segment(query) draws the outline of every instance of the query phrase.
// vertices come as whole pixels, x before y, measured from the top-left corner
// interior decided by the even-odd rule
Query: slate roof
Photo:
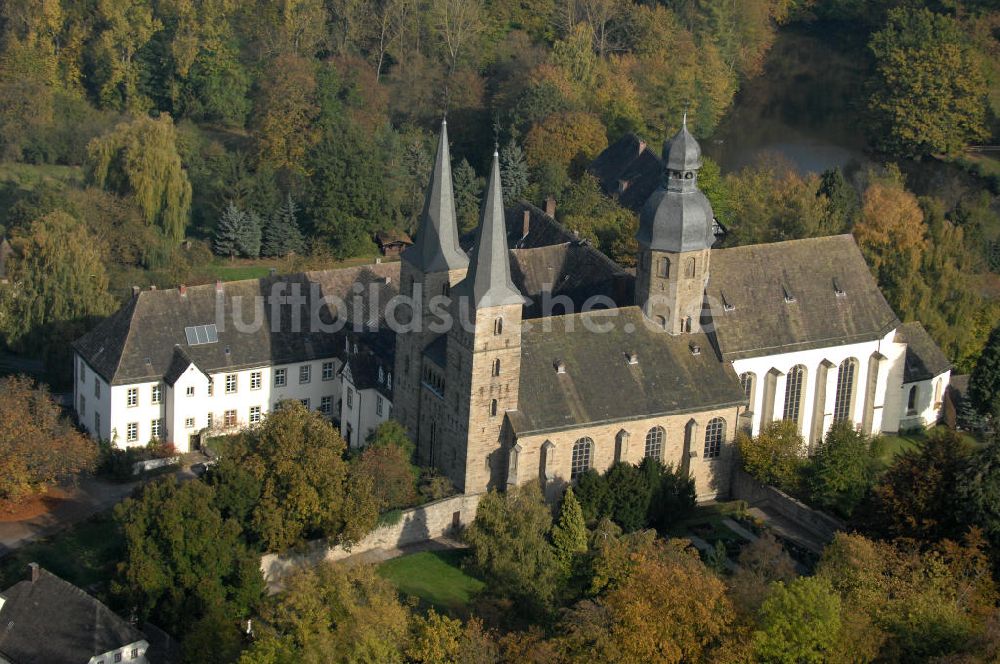
[[[79,664],[94,656],[134,643],[145,640],[144,634],[114,613],[102,603],[79,588],[40,568],[35,582],[28,579],[18,582],[3,592],[4,603],[0,611],[0,653],[4,659],[15,664],[42,662],[49,664]]]
[[[899,321],[879,289],[851,234],[712,250],[707,294],[719,349],[724,359],[731,360],[873,340],[883,337],[899,325]],[[786,294],[795,300],[786,303]]]
[[[375,389],[387,399],[392,400],[392,391],[388,381],[392,370],[392,362],[367,349],[348,356],[345,366],[349,368],[352,383],[357,390]]]
[[[951,369],[952,365],[948,359],[919,322],[909,322],[900,326],[896,331],[894,339],[897,343],[907,343],[904,365],[904,383],[929,380]]]
[[[498,152],[494,152],[492,166],[482,206],[479,224],[466,276],[454,289],[454,296],[470,298],[473,308],[484,308],[523,303],[524,299],[511,280],[505,214],[503,204]]]
[[[588,167],[588,172],[596,177],[606,195],[616,198],[621,205],[639,213],[651,194],[661,185],[663,178],[663,166],[658,156],[635,133],[628,133],[604,150]]]
[[[442,121],[437,153],[426,196],[420,225],[414,243],[404,251],[403,258],[425,272],[437,272],[467,267],[469,263],[468,257],[459,247],[447,129],[447,123]]]
[[[747,403],[731,364],[720,361],[704,334],[671,336],[647,324],[639,307],[627,307],[616,310],[547,318],[524,323],[519,391],[519,410],[507,413],[515,432],[520,435],[601,423],[699,411]],[[585,326],[590,323],[609,326],[607,331],[595,332]],[[631,351],[637,355],[637,364],[629,364],[626,357]],[[566,373],[557,373],[556,362],[564,363]],[[691,343],[700,346],[700,355],[692,354]]]
[[[695,138],[687,129],[685,113],[682,127],[675,136],[664,144],[664,158],[667,163],[667,168],[672,170],[681,171],[696,170],[702,166],[702,155],[700,146]]]
[[[315,304],[319,322],[329,325],[338,319],[367,330],[377,330],[384,324],[383,311],[386,302],[398,293],[399,263],[382,263],[352,268],[309,272],[285,276],[225,283],[218,294],[214,284],[188,287],[182,296],[180,289],[146,290],[131,299],[119,310],[73,344],[90,367],[113,385],[163,379],[179,361],[174,348],[180,346],[195,364],[205,373],[303,361],[337,355],[342,336],[324,331],[311,323]],[[217,323],[219,342],[193,346],[187,344],[184,327]],[[295,294],[295,288],[306,300],[298,309],[298,329],[292,324],[293,307],[287,304],[277,307],[278,319],[273,321],[272,292],[277,296]],[[265,323],[250,332],[238,331],[233,316],[236,303],[243,323],[249,324],[256,318]],[[254,301],[263,296],[264,306],[256,313]],[[283,291],[271,291],[275,284],[283,286]],[[321,298],[338,298],[324,303]]]
[[[595,308],[606,308],[610,306],[628,306],[634,302],[634,277],[589,245],[576,241],[542,247],[511,250],[512,279],[517,287],[529,300],[523,312],[523,318],[534,318],[544,315],[561,314],[569,312],[556,298],[569,298],[572,304],[571,311],[579,312],[592,296],[602,296],[612,301],[612,305],[603,304]]]

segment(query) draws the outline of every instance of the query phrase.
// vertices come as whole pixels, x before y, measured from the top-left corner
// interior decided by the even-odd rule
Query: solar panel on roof
[[[218,341],[218,332],[215,324],[191,326],[185,328],[185,333],[188,345],[192,346],[201,345],[209,343],[214,343]]]

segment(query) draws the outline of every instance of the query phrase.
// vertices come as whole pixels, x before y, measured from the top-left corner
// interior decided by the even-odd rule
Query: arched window
[[[689,333],[692,331],[692,318],[689,316],[684,319],[683,330],[684,332]]]
[[[656,319],[661,328],[666,329],[667,327],[667,318],[663,316],[657,316]]]
[[[853,358],[848,358],[841,363],[838,370],[837,383],[834,411],[834,421],[850,420],[854,394],[855,380],[857,370],[857,360]]]
[[[492,376],[496,377],[500,375],[500,359],[494,359],[492,366]]]
[[[907,407],[907,414],[912,415],[916,414],[916,408],[917,388],[916,384],[910,388],[908,396]]]
[[[659,266],[658,275],[662,278],[669,278],[670,274],[670,260],[666,257],[662,257],[659,261]]]
[[[783,419],[798,423],[800,414],[802,391],[806,371],[804,365],[795,365],[788,373],[786,379],[786,386]]]
[[[687,278],[691,278],[695,277],[696,271],[696,259],[692,257],[687,259],[686,264],[685,271],[685,275]]]
[[[645,439],[645,457],[650,457],[662,461],[665,432],[662,427],[657,426],[650,429],[647,433]]]
[[[703,457],[707,459],[716,458],[720,456],[722,446],[726,433],[726,421],[722,418],[714,418],[706,425],[705,436],[705,444]]]
[[[492,399],[490,405],[490,416],[496,416],[498,409],[498,402],[496,399]]]
[[[755,380],[755,374],[752,372],[744,372],[740,377],[741,386],[752,410],[753,407]]]
[[[502,332],[503,328],[503,319],[499,317],[495,319],[494,328],[494,334],[499,336]]]
[[[571,467],[571,480],[575,480],[582,474],[591,468],[591,464],[593,445],[593,441],[588,436],[577,440],[572,448]]]

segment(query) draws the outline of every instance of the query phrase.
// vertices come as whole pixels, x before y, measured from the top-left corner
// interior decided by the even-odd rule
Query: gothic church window
[[[657,321],[661,328],[666,329],[667,327],[667,321],[666,317],[662,316],[657,316]]]
[[[577,440],[574,444],[572,451],[571,464],[571,480],[575,480],[582,474],[591,468],[593,443],[592,439],[586,437]]]
[[[838,370],[837,383],[834,411],[834,421],[849,420],[853,403],[856,370],[857,368],[857,360],[853,358],[848,358],[841,363]]]
[[[753,407],[755,382],[755,374],[752,372],[744,372],[740,377],[741,386],[752,410]]]
[[[647,433],[645,439],[645,457],[662,461],[665,432],[662,427],[657,426],[650,429]]]
[[[916,408],[917,386],[915,385],[910,388],[908,396],[907,407],[907,415],[916,415]]]
[[[786,388],[783,415],[783,419],[797,423],[799,422],[802,392],[802,386],[804,382],[805,372],[805,367],[802,365],[795,365],[788,373],[786,379]]]
[[[707,459],[717,458],[720,456],[722,444],[724,440],[726,431],[726,421],[722,418],[714,418],[706,425],[705,436],[705,444],[703,457]]]

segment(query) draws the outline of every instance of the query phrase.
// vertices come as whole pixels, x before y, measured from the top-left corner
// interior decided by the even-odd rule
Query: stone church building
[[[846,235],[713,250],[718,229],[710,203],[697,185],[702,150],[685,125],[664,147],[662,162],[633,136],[608,149],[635,152],[629,159],[656,165],[660,181],[641,207],[637,237],[639,252],[634,276],[535,208],[522,204],[505,213],[496,152],[475,237],[458,238],[446,126],[444,122],[423,216],[415,243],[402,254],[399,291],[414,302],[408,317],[422,322],[396,335],[393,411],[417,442],[419,462],[440,468],[467,494],[540,479],[550,496],[587,469],[604,470],[616,461],[638,462],[648,455],[684,469],[695,479],[699,499],[727,494],[735,434],[741,428],[757,433],[769,421],[792,419],[811,449],[836,420],[848,420],[868,434],[935,423],[951,367],[918,322],[902,325],[882,295],[852,237]],[[434,327],[446,312],[456,323]]]

